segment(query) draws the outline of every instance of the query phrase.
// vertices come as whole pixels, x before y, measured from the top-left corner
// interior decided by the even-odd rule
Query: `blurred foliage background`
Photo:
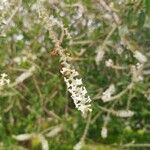
[[[3,87],[0,91],[0,150],[17,150],[30,149],[37,150],[44,149],[41,145],[41,141],[38,135],[42,135],[49,145],[49,149],[58,150],[71,150],[80,140],[86,131],[83,149],[88,150],[110,150],[125,149],[148,150],[150,147],[150,88],[150,64],[149,60],[150,56],[150,0],[42,0],[42,4],[46,9],[49,15],[59,20],[68,31],[70,38],[65,37],[62,43],[62,47],[71,55],[73,64],[80,74],[92,100],[92,112],[90,122],[82,117],[80,112],[75,107],[60,73],[60,69],[59,56],[51,54],[54,48],[54,44],[48,31],[44,27],[45,24],[39,19],[38,12],[38,5],[40,1],[32,0],[24,0],[20,1],[14,0],[1,0],[0,5],[0,73],[6,73],[10,81],[10,85]],[[116,98],[112,102],[104,103],[101,99],[102,93],[108,88],[110,84],[114,84],[116,88],[116,94],[125,91]],[[140,73],[142,77],[142,81],[134,82],[134,87],[125,90],[132,81],[133,73],[131,70],[131,66],[141,62],[143,67]],[[121,109],[126,110],[130,109],[135,112],[133,116],[126,118],[118,117],[111,112],[112,110],[116,111]],[[32,134],[32,137],[25,140],[16,140],[18,135],[22,134]],[[106,138],[102,138],[101,131],[103,126],[107,126],[108,134]],[[136,51],[140,52],[144,58],[144,63],[134,57]],[[113,66],[108,67],[105,62],[110,59],[113,61]],[[61,33],[60,29],[54,27],[53,29],[59,37]]]

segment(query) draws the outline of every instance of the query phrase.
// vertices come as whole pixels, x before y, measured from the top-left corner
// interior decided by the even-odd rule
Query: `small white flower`
[[[21,135],[16,135],[15,137],[15,135],[12,137],[18,141],[23,141],[28,140],[32,138],[32,134],[19,134]]]
[[[105,13],[103,17],[108,20],[111,20],[112,18],[111,14]]]
[[[54,127],[51,131],[46,134],[46,137],[51,137],[51,138],[55,136],[60,132],[63,130],[63,126],[61,125]]]
[[[42,150],[49,150],[49,147],[48,142],[45,137],[41,134],[30,133],[32,134],[24,133],[26,134],[14,135],[13,134],[13,138],[18,141],[22,141],[31,140],[35,138],[36,137],[40,140],[42,148]]]
[[[104,57],[105,51],[101,49],[103,48],[99,47],[98,46],[97,53],[95,59],[96,64],[99,65],[100,61],[102,61],[103,57]]]
[[[132,117],[134,114],[134,112],[129,110],[120,110],[116,112],[116,116],[123,117],[124,118],[128,117]]]
[[[145,63],[147,60],[146,56],[141,53],[142,52],[136,51],[134,53],[134,57],[141,63]]]
[[[102,102],[108,102],[110,99],[113,93],[114,95],[115,91],[115,87],[114,84],[111,84],[107,90],[106,91],[102,93],[102,97],[100,98],[104,101]]]
[[[143,64],[136,63],[138,64],[131,66],[132,80],[135,82],[143,81],[143,75],[142,77],[143,68]]]
[[[118,48],[116,50],[119,55],[121,55],[123,52],[123,48],[120,46],[118,46]]]
[[[15,57],[13,60],[15,63],[20,64],[21,62],[21,57]]]
[[[2,11],[9,7],[10,3],[8,0],[1,0],[0,3],[0,11]]]
[[[8,85],[10,83],[10,79],[7,79],[7,75],[8,76],[6,73],[2,73],[0,79],[0,90],[4,85]]]
[[[42,150],[49,150],[49,146],[48,142],[44,136],[40,134],[39,133],[39,138],[42,146]]]
[[[1,75],[1,79],[2,77],[3,79],[8,76],[6,73],[2,73]]]
[[[105,61],[105,65],[108,67],[110,67],[114,65],[113,60],[111,59],[107,59],[109,60]]]
[[[108,132],[107,128],[106,127],[102,127],[101,133],[101,137],[104,139],[107,138]]]
[[[25,37],[21,34],[17,34],[19,35],[14,35],[14,39],[15,41],[19,41],[23,39]]]
[[[19,76],[16,78],[15,83],[16,84],[22,83],[24,80],[31,76],[32,76],[32,75],[36,68],[34,67],[36,66],[32,66],[30,69],[24,72]]]
[[[73,150],[81,150],[82,146],[83,148],[83,143],[81,142],[77,143],[73,148]]]

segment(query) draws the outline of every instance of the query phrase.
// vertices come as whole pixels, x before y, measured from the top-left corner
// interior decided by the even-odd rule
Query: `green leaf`
[[[141,11],[138,16],[138,27],[141,28],[142,28],[145,22],[145,12]]]
[[[146,0],[144,1],[146,12],[147,15],[150,15],[150,0]]]
[[[130,26],[132,26],[135,18],[133,8],[130,8],[127,13],[127,24]]]

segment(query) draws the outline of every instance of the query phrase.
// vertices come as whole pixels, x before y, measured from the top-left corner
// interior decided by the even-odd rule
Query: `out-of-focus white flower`
[[[107,59],[109,60],[105,61],[105,65],[108,67],[110,67],[114,65],[113,60],[111,59]]]
[[[35,66],[33,66],[28,70],[26,71],[16,78],[15,83],[16,84],[22,83],[23,81],[32,75],[35,70]]]
[[[43,46],[40,50],[40,53],[45,53],[46,51],[46,50]]]
[[[4,11],[8,6],[9,8],[10,2],[7,0],[1,0],[0,3],[0,11]]]
[[[8,85],[10,83],[10,79],[7,79],[7,75],[8,76],[6,73],[2,73],[0,76],[1,76],[0,79],[0,90],[4,85]]]
[[[45,135],[48,137],[53,137],[57,135],[57,134],[63,130],[63,126],[61,125],[54,127],[50,132]]]
[[[21,34],[17,34],[19,35],[14,35],[14,39],[15,41],[19,41],[23,39],[25,37]]]
[[[49,150],[49,147],[48,142],[45,137],[41,134],[39,136],[40,142],[41,140],[42,150]]]
[[[145,63],[147,60],[146,56],[141,53],[142,52],[136,51],[134,53],[134,57],[141,63]]]
[[[18,141],[22,141],[31,140],[35,138],[36,136],[38,138],[41,143],[42,149],[43,150],[49,150],[49,147],[48,142],[45,137],[41,134],[37,134],[33,133],[30,134],[26,133],[27,134],[13,135],[13,138]]]
[[[104,92],[102,93],[102,97],[100,98],[104,101],[102,102],[108,102],[111,98],[112,94],[116,93],[115,92],[115,88],[114,84],[111,84],[108,89]]]
[[[124,118],[128,117],[132,117],[134,114],[134,112],[129,110],[120,110],[116,112],[116,116],[123,117]]]
[[[33,24],[33,21],[29,15],[27,15],[27,13],[26,14],[24,14],[24,16],[23,16],[23,25],[25,29],[31,30]],[[32,6],[36,4],[34,4]],[[24,10],[25,11],[25,10]],[[24,13],[25,13],[25,12]]]
[[[32,134],[19,134],[21,135],[17,135],[15,136],[14,134],[13,138],[18,141],[23,141],[28,140],[32,138]]]
[[[23,57],[15,57],[13,60],[14,62],[20,65],[22,62],[26,62],[27,61],[27,57],[25,56]]]
[[[134,82],[138,82],[143,80],[143,75],[142,77],[143,69],[143,64],[138,63],[135,65],[131,66],[132,79]]]
[[[34,54],[29,52],[25,52],[23,53],[21,54],[23,55],[18,56],[13,59],[13,63],[14,62],[19,65],[24,62],[27,62],[29,59],[29,61],[33,61],[37,59],[37,56]]]
[[[95,59],[96,64],[99,65],[100,61],[102,61],[103,57],[104,57],[105,51],[100,48],[102,47],[98,47],[97,52]]]
[[[120,46],[118,46],[118,48],[116,50],[119,55],[121,55],[123,52],[123,48]]]
[[[77,3],[71,6],[78,8],[77,9],[76,14],[73,15],[73,19],[77,19],[81,18],[85,10],[82,4],[81,3]]]
[[[110,21],[111,21],[112,17],[110,14],[106,13],[103,15],[104,18]]]
[[[73,148],[73,150],[81,150],[82,146],[83,148],[83,143],[81,142],[77,143]]]
[[[108,132],[107,128],[105,127],[106,126],[102,127],[101,133],[101,137],[104,139],[107,138]]]

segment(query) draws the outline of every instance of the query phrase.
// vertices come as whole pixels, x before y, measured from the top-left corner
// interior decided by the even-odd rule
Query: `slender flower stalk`
[[[71,63],[70,58],[68,54],[66,54],[65,50],[62,48],[61,43],[63,39],[64,34],[70,37],[67,31],[64,27],[62,22],[51,16],[49,18],[47,11],[40,5],[38,10],[39,16],[45,24],[45,28],[48,30],[52,40],[55,45],[55,50],[58,54],[60,56],[60,60],[61,64],[62,67],[60,72],[61,72],[64,78],[64,80],[67,86],[67,90],[69,91],[74,102],[76,108],[81,111],[83,116],[85,117],[87,113],[92,111],[90,101],[91,103],[91,100],[87,93],[87,91],[85,87],[83,85],[82,80],[83,79],[79,78],[79,74],[75,69]],[[58,35],[54,32],[53,27],[55,26],[61,28],[62,32],[62,38],[58,39]]]

